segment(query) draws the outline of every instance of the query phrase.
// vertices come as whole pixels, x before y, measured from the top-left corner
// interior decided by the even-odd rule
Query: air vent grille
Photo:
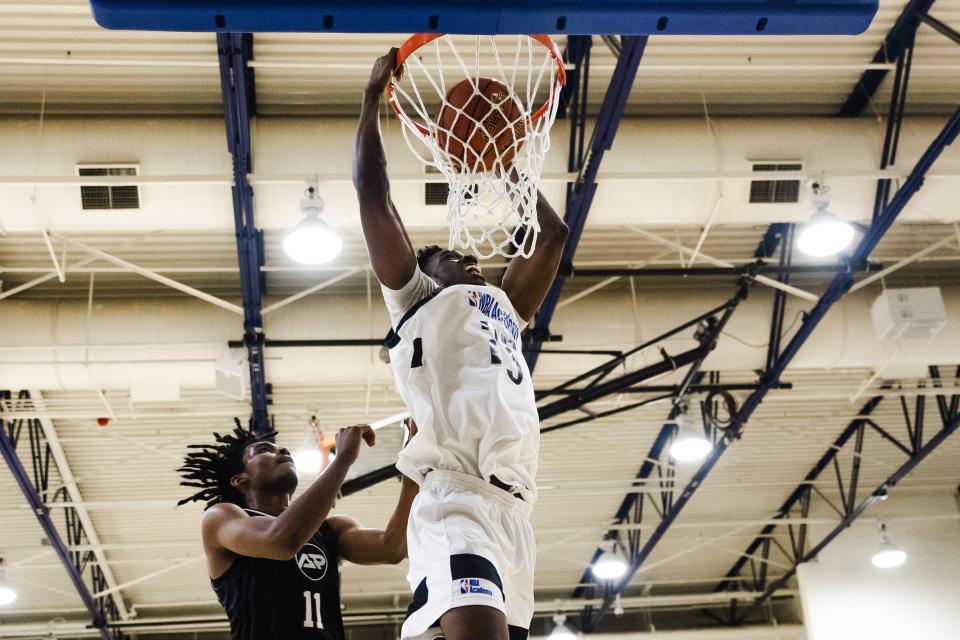
[[[449,194],[449,186],[447,182],[443,181],[441,182],[426,182],[424,193],[424,205],[446,205]],[[426,173],[436,175],[440,172],[433,167],[427,166]]]
[[[755,180],[751,181],[749,203],[799,203],[800,185],[800,180],[784,180]],[[795,172],[803,170],[803,164],[796,162],[771,162],[767,163],[754,163],[752,168],[754,172]]]
[[[111,210],[140,209],[139,187],[135,185],[84,185],[80,186],[82,210]],[[139,168],[135,165],[86,165],[77,167],[78,176],[82,177],[87,176],[134,176],[139,175]]]

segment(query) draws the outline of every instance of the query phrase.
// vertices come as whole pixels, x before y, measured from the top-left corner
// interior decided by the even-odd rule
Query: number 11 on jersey
[[[321,618],[321,603],[320,599],[321,595],[318,593],[313,593],[309,591],[304,591],[303,595],[305,602],[305,613],[304,628],[324,629]]]

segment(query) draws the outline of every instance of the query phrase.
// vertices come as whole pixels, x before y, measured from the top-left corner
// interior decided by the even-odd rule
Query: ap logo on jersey
[[[296,560],[298,567],[303,575],[311,581],[320,581],[325,575],[328,564],[327,558],[324,552],[316,546],[311,544],[305,544],[296,555]]]

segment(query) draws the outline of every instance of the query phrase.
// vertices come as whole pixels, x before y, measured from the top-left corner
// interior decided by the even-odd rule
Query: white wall
[[[34,187],[3,185],[3,176],[73,176],[77,162],[139,161],[143,175],[230,176],[231,167],[222,120],[215,118],[149,118],[47,119],[40,138],[36,119],[0,118],[0,139],[12,153],[0,154],[0,225],[8,231],[36,231],[36,212],[51,229],[64,232],[83,231],[233,229],[229,185],[155,185],[143,187],[141,211],[81,212],[77,186],[45,186],[37,188],[37,199],[33,201]],[[811,171],[825,171],[833,190],[833,210],[853,218],[868,220],[873,203],[874,179],[830,179],[830,171],[876,171],[884,128],[870,119],[716,119],[714,140],[701,119],[625,119],[603,166],[603,172],[748,172],[751,160],[801,159]],[[358,227],[355,193],[349,180],[355,123],[352,119],[301,119],[273,118],[254,122],[254,174],[277,176],[324,174],[320,192],[327,201],[329,218],[336,226]],[[702,224],[712,211],[722,185],[712,181],[601,182],[588,224]],[[723,181],[723,197],[716,224],[801,220],[809,213],[805,205],[747,205],[748,181]],[[296,202],[308,184],[263,184],[254,188],[257,224],[264,229],[290,228],[300,217]],[[954,197],[960,182],[955,179],[930,179],[900,218],[919,221],[960,219],[960,201]],[[443,225],[445,208],[422,206],[422,183],[394,183],[393,195],[408,225]],[[915,118],[904,123],[898,167],[906,172],[943,125],[941,119]],[[392,175],[422,173],[403,141],[396,119],[387,119],[383,126]],[[566,123],[560,122],[554,132],[555,145],[548,158],[545,172],[566,171]],[[947,149],[933,171],[960,175],[960,144]],[[555,181],[545,185],[545,194],[555,202],[563,201],[564,183]]]
[[[960,520],[945,521],[890,522],[887,529],[893,541],[910,554],[907,563],[896,569],[876,569],[869,560],[878,543],[876,529],[862,525],[849,529],[824,550],[818,561],[799,566],[798,577],[805,622],[810,640],[956,640],[960,636]],[[957,505],[949,495],[937,499],[929,498],[929,508],[945,514],[956,513]]]

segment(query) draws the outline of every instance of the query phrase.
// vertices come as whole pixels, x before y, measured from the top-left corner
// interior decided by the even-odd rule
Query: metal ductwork
[[[91,318],[88,336],[85,302],[7,301],[0,304],[0,324],[6,329],[0,337],[0,388],[57,390],[128,389],[173,380],[181,387],[213,387],[215,362],[239,334],[234,315],[196,300],[106,301],[98,305]],[[838,303],[793,362],[790,369],[882,368],[885,377],[923,376],[929,362],[960,362],[960,323],[950,322],[935,338],[894,342],[876,340],[869,307],[880,291],[879,284],[853,293]],[[589,297],[589,303],[575,303],[559,312],[551,330],[564,338],[557,348],[624,349],[661,333],[725,301],[725,290],[673,290],[668,299],[657,291],[638,291],[636,323],[631,298],[623,293],[598,293]],[[381,337],[389,324],[381,309],[370,322],[357,323],[356,318],[367,317],[366,300],[359,296],[326,296],[322,304],[300,303],[270,316],[265,327],[276,340],[321,338],[348,339]],[[273,384],[367,381],[371,364],[365,347],[267,349]],[[743,304],[703,366],[707,369],[722,371],[762,369],[769,332],[769,290],[760,286]],[[574,375],[597,363],[600,356],[557,354],[544,357],[537,376],[557,377]],[[810,307],[808,302],[788,295],[785,328],[796,327],[799,314]],[[942,290],[949,319],[960,318],[960,286]],[[692,331],[668,342],[667,351],[678,352],[696,346]],[[374,357],[372,379],[388,383],[392,380],[388,365]],[[637,368],[660,358],[659,353],[638,354],[630,365]]]

